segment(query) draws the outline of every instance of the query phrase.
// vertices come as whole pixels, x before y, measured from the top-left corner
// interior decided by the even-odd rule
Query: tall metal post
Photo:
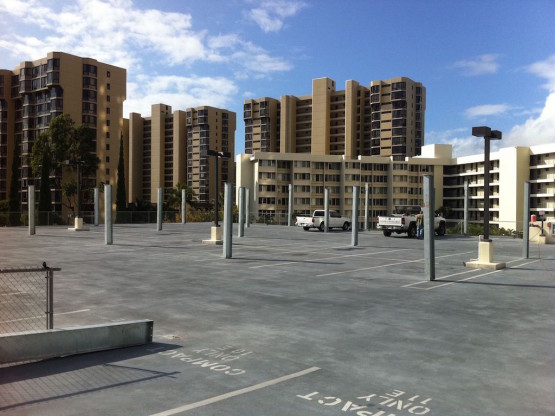
[[[162,187],[158,187],[158,193],[157,214],[157,231],[161,231],[162,229],[162,208],[163,202]]]
[[[288,198],[288,226],[292,226],[293,204],[293,185],[289,183],[288,188],[289,193]]]
[[[184,189],[182,189],[182,195],[181,210],[182,224],[186,224],[186,190]]]
[[[78,161],[76,164],[77,168],[77,218],[81,218],[81,169],[80,167],[82,162]]]
[[[485,144],[484,147],[484,217],[483,221],[484,235],[484,241],[489,241],[489,211],[490,203],[489,198],[490,194],[489,183],[490,159],[490,137],[484,137]]]
[[[324,188],[324,231],[328,233],[329,227],[329,188]]]
[[[469,182],[465,180],[464,185],[464,206],[463,233],[466,237],[468,234],[469,212]]]
[[[27,192],[28,200],[28,217],[29,235],[35,235],[35,189],[34,185],[29,185],[28,188],[28,194]]]
[[[105,205],[104,203],[105,219],[105,244],[110,246],[113,242],[112,211],[112,185],[108,184],[104,184],[104,199]]]
[[[225,183],[224,190],[224,216],[223,239],[223,256],[227,259],[232,258],[232,239],[233,217],[233,185],[230,183]]]
[[[244,235],[244,220],[245,192],[245,188],[240,186],[239,191],[239,199],[238,216],[239,214],[238,223],[238,237],[243,237]]]
[[[97,226],[99,225],[99,189],[100,188],[96,187],[94,189],[94,225]]]
[[[424,253],[425,275],[430,281],[435,280],[435,255],[434,222],[434,209],[435,197],[433,185],[433,175],[426,175],[423,177],[424,183],[424,208],[423,206],[424,214]]]
[[[360,195],[360,186],[353,186],[353,198],[352,211],[353,209],[352,216],[352,223],[351,225],[352,231],[351,246],[358,246],[359,213]]]
[[[218,167],[219,163],[219,158],[216,153],[215,159],[214,157],[215,163],[215,216],[214,225],[215,227],[219,227],[219,191],[218,187],[219,183],[219,171]]]
[[[245,209],[246,215],[245,224],[246,222],[246,227],[249,228],[250,226],[250,188],[246,188],[245,193],[246,191],[245,201],[246,199],[246,205]]]
[[[364,226],[364,230],[367,231],[369,230],[369,185],[367,182],[365,185],[365,207]]]
[[[524,185],[524,190],[523,213],[523,257],[527,259],[529,256],[529,231],[530,209],[530,182],[525,180]]]
[[[54,284],[53,277],[54,273],[52,269],[48,268],[47,267],[46,274],[47,297],[46,312],[46,326],[49,330],[54,328]]]

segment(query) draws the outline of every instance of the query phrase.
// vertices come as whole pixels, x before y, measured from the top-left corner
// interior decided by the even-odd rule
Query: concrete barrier
[[[65,328],[50,330],[13,333],[0,336],[0,364],[52,358],[99,351],[146,344],[152,342],[153,330],[153,320],[138,320],[136,321],[126,321],[115,323]]]

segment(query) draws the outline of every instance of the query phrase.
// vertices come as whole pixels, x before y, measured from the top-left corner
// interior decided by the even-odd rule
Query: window
[[[107,90],[110,90],[110,83],[107,83]]]
[[[110,71],[107,71],[107,78],[110,78]]]
[[[106,126],[110,126],[110,120],[106,120]]]
[[[110,148],[110,144],[106,144],[106,150],[108,150],[109,152]]]
[[[110,132],[106,132],[106,139],[109,139],[110,137]]]
[[[106,156],[106,163],[109,163],[110,161],[110,157],[108,156]]]
[[[107,95],[107,102],[110,102],[110,95]]]
[[[106,175],[110,175],[110,169],[108,168],[106,168]]]
[[[109,106],[106,110],[106,113],[109,114],[110,114],[110,110]]]

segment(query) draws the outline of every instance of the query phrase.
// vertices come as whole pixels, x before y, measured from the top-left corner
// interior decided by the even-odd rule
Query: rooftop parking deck
[[[63,269],[55,275],[55,328],[143,319],[154,320],[154,343],[142,346],[74,356],[0,368],[0,415],[79,415],[83,414],[146,415],[343,415],[373,416],[444,415],[552,415],[555,408],[555,246],[531,245],[529,259],[522,258],[522,239],[494,238],[495,260],[507,262],[507,269],[492,271],[466,269],[462,263],[477,256],[478,238],[444,236],[435,239],[436,281],[425,281],[423,260],[424,242],[402,236],[386,238],[379,232],[359,232],[358,247],[351,246],[351,233],[346,231],[304,232],[302,228],[254,224],[239,239],[234,229],[232,260],[222,257],[222,246],[201,244],[210,236],[210,223],[165,224],[159,233],[153,225],[114,226],[113,245],[104,245],[104,227],[91,227],[89,232],[72,233],[63,227],[37,227],[36,236],[29,236],[26,228],[0,228],[0,268],[46,264]]]

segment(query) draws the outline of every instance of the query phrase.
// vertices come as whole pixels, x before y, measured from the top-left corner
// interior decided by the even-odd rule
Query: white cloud
[[[285,18],[293,16],[306,6],[306,3],[301,1],[279,0],[264,0],[257,3],[258,7],[253,8],[247,12],[247,17],[254,22],[265,32],[277,32],[281,30],[283,26]]]
[[[487,116],[494,116],[501,115],[507,112],[513,108],[512,106],[505,104],[488,104],[476,106],[469,108],[465,111],[465,116],[469,118],[475,118]]]
[[[172,106],[173,111],[204,105],[224,108],[228,108],[234,97],[238,92],[238,87],[232,80],[221,77],[206,77],[162,76],[152,77],[145,75],[139,75],[136,82],[128,82],[127,91],[129,98],[124,103],[124,115],[126,116],[131,112],[141,113],[145,117],[150,115],[152,104],[162,103]]]
[[[480,75],[493,74],[497,72],[500,64],[496,61],[500,58],[498,54],[485,54],[477,57],[473,59],[466,60],[462,60],[457,62],[452,66],[455,68],[461,68],[464,74],[468,76],[476,76]]]
[[[544,61],[537,62],[532,64],[527,67],[528,72],[530,72],[536,75],[541,78],[545,78],[548,82],[543,86],[551,91],[555,91],[555,54],[552,55]]]

